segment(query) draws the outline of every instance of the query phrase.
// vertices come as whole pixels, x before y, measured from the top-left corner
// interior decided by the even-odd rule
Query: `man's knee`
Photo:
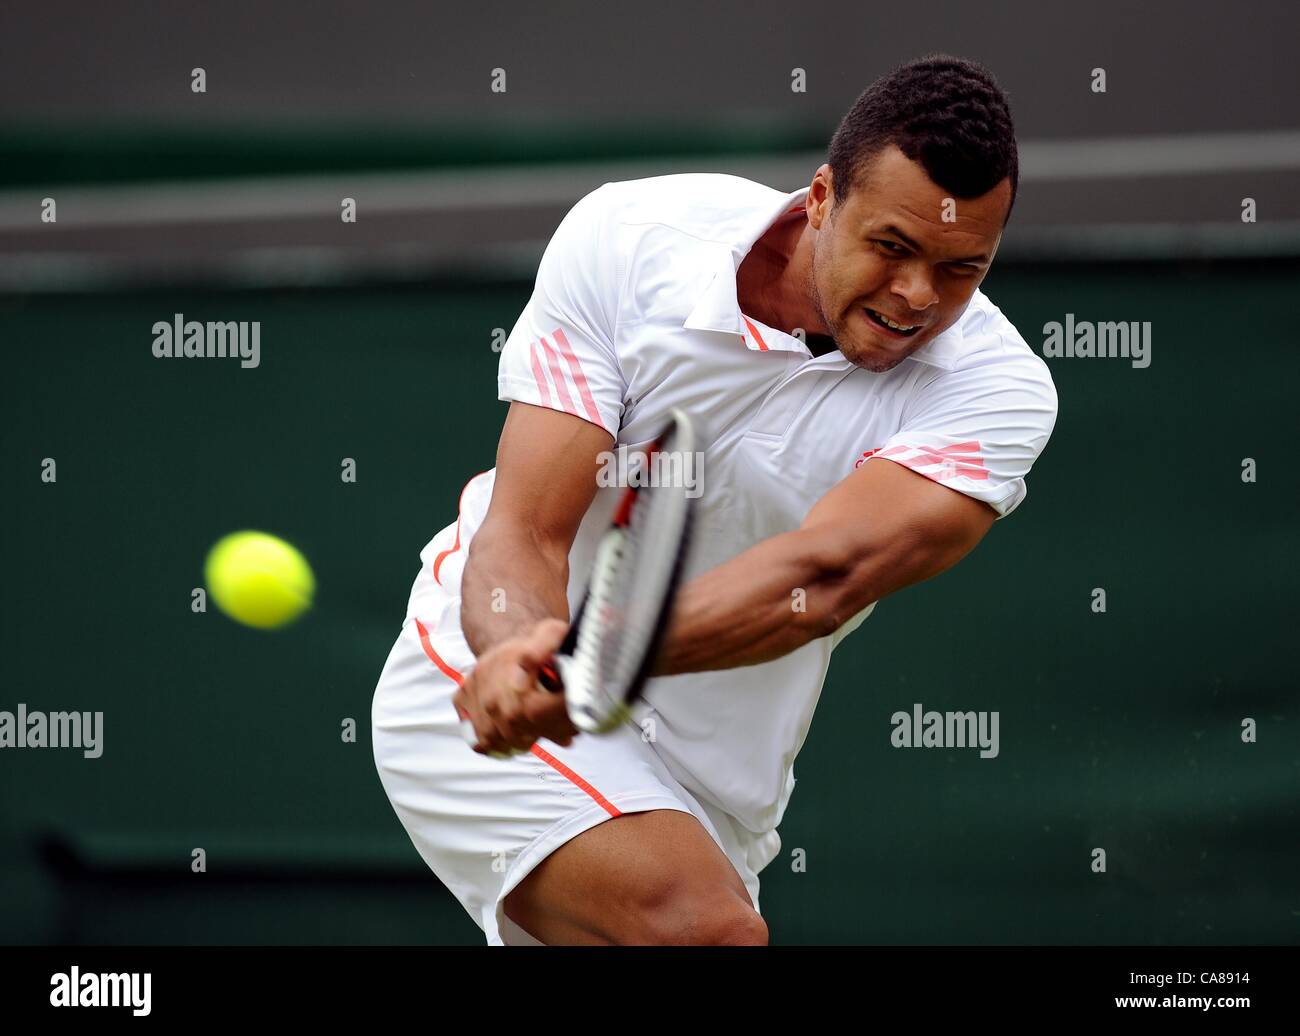
[[[637,919],[635,941],[645,945],[768,945],[768,931],[764,921],[747,900],[743,900],[727,887],[699,888],[671,881],[641,891],[633,897]]]
[[[768,928],[761,916],[752,907],[742,904],[739,909],[717,918],[710,927],[707,940],[700,945],[762,946],[768,945]]]

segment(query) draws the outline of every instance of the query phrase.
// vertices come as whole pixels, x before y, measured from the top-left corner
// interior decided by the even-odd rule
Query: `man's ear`
[[[818,231],[829,219],[833,219],[835,206],[833,176],[830,165],[825,163],[818,168],[810,187],[809,196],[814,204],[808,215],[809,223]],[[817,197],[819,177],[822,183],[823,197],[819,201]]]

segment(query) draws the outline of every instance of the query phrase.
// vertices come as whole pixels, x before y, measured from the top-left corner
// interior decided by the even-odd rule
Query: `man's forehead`
[[[986,207],[964,206],[962,200],[946,196],[934,205],[919,206],[912,202],[898,202],[867,205],[855,220],[865,228],[875,230],[885,226],[893,225],[923,233],[970,239],[996,236],[1002,228],[1001,220],[989,217]]]
[[[1011,198],[1010,180],[1006,177],[983,195],[972,198],[958,198],[933,181],[920,163],[907,157],[896,145],[889,145],[862,168],[856,185],[850,194],[847,205],[853,224],[872,229],[892,221],[905,220],[919,229],[925,227],[944,233],[997,238],[1003,228]]]

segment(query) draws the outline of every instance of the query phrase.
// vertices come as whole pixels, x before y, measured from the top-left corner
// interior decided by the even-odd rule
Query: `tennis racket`
[[[580,732],[605,733],[626,721],[647,680],[664,635],[689,548],[695,500],[686,473],[697,476],[696,434],[687,413],[675,407],[661,433],[646,447],[642,475],[623,491],[610,526],[599,542],[586,592],[562,644],[539,672],[539,685],[547,691],[564,694],[569,719]],[[478,744],[471,721],[463,719],[460,730],[470,745]]]

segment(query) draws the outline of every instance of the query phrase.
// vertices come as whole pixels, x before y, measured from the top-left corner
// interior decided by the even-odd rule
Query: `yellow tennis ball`
[[[205,566],[205,575],[208,591],[219,608],[233,619],[255,628],[272,629],[292,621],[311,605],[316,582],[309,564],[298,550],[282,539],[262,532],[242,531],[229,534],[217,542],[208,554]]]

